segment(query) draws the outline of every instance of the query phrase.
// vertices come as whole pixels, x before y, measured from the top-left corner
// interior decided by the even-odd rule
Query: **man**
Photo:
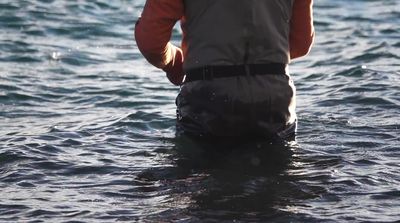
[[[309,51],[314,38],[312,11],[313,0],[147,0],[141,17],[136,24],[135,37],[139,50],[150,63],[166,72],[167,77],[173,84],[182,86],[176,101],[177,105],[177,131],[188,135],[214,137],[220,138],[224,137],[253,136],[267,138],[286,138],[293,135],[296,129],[295,98],[295,88],[288,73],[287,64],[293,59],[306,55]],[[181,49],[169,43],[173,27],[180,19],[183,35]]]

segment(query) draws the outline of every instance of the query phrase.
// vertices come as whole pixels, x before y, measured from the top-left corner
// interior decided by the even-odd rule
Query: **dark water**
[[[134,24],[143,6],[143,1],[123,0],[77,0],[65,1],[43,0],[1,0],[0,5],[0,222],[161,222],[394,222],[400,219],[400,0],[317,0],[315,10],[317,37],[315,46],[308,57],[294,62],[290,69],[298,89],[299,134],[296,141],[286,145],[257,142],[239,144],[229,151],[215,145],[203,145],[174,137],[174,99],[179,89],[170,85],[162,73],[148,65],[140,55],[133,39]],[[176,28],[173,38],[178,43],[180,32]]]

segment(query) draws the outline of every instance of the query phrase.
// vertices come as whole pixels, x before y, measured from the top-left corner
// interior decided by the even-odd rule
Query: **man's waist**
[[[259,75],[283,75],[287,74],[287,69],[288,65],[283,63],[267,63],[265,64],[256,64],[234,65],[229,65],[207,66],[198,68],[190,69],[186,71],[186,75],[185,82],[189,82],[199,80],[211,80],[217,78],[240,76],[252,75],[250,76]]]

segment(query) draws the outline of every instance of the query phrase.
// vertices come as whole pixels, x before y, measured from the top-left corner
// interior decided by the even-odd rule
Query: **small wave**
[[[91,175],[90,174],[100,175],[116,173],[123,171],[126,168],[115,167],[117,166],[106,165],[96,166],[72,165],[74,166],[70,165],[66,168],[62,168],[58,169],[62,171],[61,175],[66,176]]]
[[[15,221],[15,216],[20,214],[30,209],[30,207],[26,205],[16,204],[4,204],[0,203],[0,221],[9,222]]]
[[[9,151],[5,151],[5,152],[0,153],[0,166],[8,165],[12,163],[21,161],[29,159],[28,157],[21,152],[14,151],[14,152]]]
[[[394,191],[389,191],[373,194],[375,195],[371,195],[371,199],[378,200],[386,200],[399,199],[400,197],[400,190],[392,190]]]
[[[74,52],[76,53],[65,54],[61,56],[59,60],[63,63],[74,66],[86,66],[94,64],[98,64],[105,63],[106,61],[102,59],[98,59],[94,58],[89,54],[82,52]]]
[[[23,41],[13,41],[8,40],[4,41],[0,44],[0,50],[4,51],[2,52],[7,52],[17,54],[25,53],[27,54],[31,54],[39,52],[38,49],[33,46],[33,45]]]
[[[372,23],[376,22],[376,19],[375,18],[371,18],[359,16],[347,16],[342,19],[342,20],[348,22],[367,22]]]
[[[376,106],[375,111],[377,113],[376,108],[391,109],[399,108],[400,106],[399,102],[391,99],[384,96],[369,96],[362,93],[358,93],[358,94],[353,92],[354,94],[350,96],[342,97],[332,96],[328,96],[329,99],[319,100],[316,103],[322,106],[333,106],[331,107],[340,106],[346,106],[346,108],[357,109],[356,106]],[[372,110],[367,107],[359,108],[359,111],[361,109]],[[343,91],[347,91],[345,88]]]
[[[4,95],[1,95],[0,93],[0,101],[4,104],[19,104],[23,102],[36,102],[38,103],[49,102],[51,101],[46,98],[42,97],[26,93],[18,92],[10,92]],[[28,105],[30,104],[26,104],[24,105]]]
[[[19,55],[11,55],[9,56],[1,57],[0,60],[2,62],[7,62],[24,63],[38,63],[42,62],[42,59],[36,57]]]
[[[395,54],[388,52],[383,52],[375,53],[367,52],[369,53],[365,53],[362,55],[356,56],[351,59],[352,60],[357,62],[361,62],[365,63],[382,60],[387,59],[400,59],[400,57]]]
[[[361,66],[357,66],[341,71],[335,74],[335,76],[339,76],[354,77],[360,78],[364,76],[364,75],[369,73],[369,71],[365,69]]]
[[[385,34],[383,35],[390,34],[395,34],[399,33],[399,30],[391,28],[387,28],[387,29],[380,30],[380,33]]]
[[[0,84],[0,90],[11,91],[17,91],[22,89],[17,86],[9,84]]]
[[[140,94],[142,94],[139,89],[136,88],[132,89],[131,87],[131,89],[121,86],[121,87],[113,89],[114,88],[110,88],[106,90],[101,88],[84,90],[80,90],[80,94],[81,93],[85,95],[99,95],[116,96],[125,97],[134,96]]]
[[[0,23],[1,27],[12,28],[21,28],[21,26],[26,25],[25,20],[24,18],[14,15],[16,14],[10,13],[8,14],[4,14],[0,15]]]
[[[19,8],[19,7],[15,5],[14,6],[12,2],[7,2],[9,3],[0,3],[0,7],[1,9],[10,10],[10,11],[13,10],[18,10]]]
[[[134,100],[130,101],[126,100],[120,100],[110,99],[103,102],[99,102],[95,103],[96,105],[96,107],[103,107],[122,108],[136,108],[144,106],[146,107],[153,106],[160,106],[164,105],[164,102],[159,100],[148,100],[150,99]]]
[[[36,209],[38,210],[33,210],[26,213],[26,216],[29,218],[36,218],[40,217],[51,218],[53,216],[58,216],[59,214],[59,212],[55,211],[51,211],[40,209]]]

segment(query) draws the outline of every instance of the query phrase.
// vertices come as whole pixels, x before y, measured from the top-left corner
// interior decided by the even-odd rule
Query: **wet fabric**
[[[183,84],[176,100],[177,108],[177,133],[195,136],[202,136],[210,138],[239,137],[278,138],[286,138],[292,136],[295,132],[296,127],[295,100],[295,88],[289,75],[272,75],[258,75],[252,76],[248,75],[214,79],[194,81]]]

